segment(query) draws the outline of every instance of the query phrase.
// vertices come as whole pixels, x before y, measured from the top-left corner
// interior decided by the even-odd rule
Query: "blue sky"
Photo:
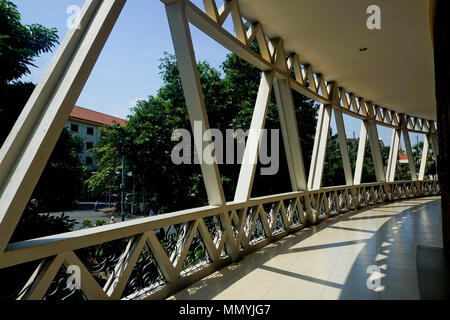
[[[158,0],[128,0],[122,13],[108,40],[102,53],[77,103],[78,105],[122,118],[126,118],[136,99],[145,98],[150,95],[155,95],[161,84],[158,66],[164,51],[173,53],[173,47],[163,4]],[[82,6],[85,0],[13,0],[22,15],[22,22],[26,24],[39,23],[47,27],[57,27],[61,41],[68,31],[67,21],[70,16],[66,9],[72,5]],[[193,41],[197,60],[205,60],[218,70],[228,51],[191,25]],[[31,75],[24,79],[37,83],[51,60],[53,53],[40,56],[36,61],[37,68],[31,68]],[[360,129],[360,120],[345,117],[347,136],[352,137],[353,131],[358,138]],[[392,130],[384,129],[379,132],[380,137],[386,145],[390,144]],[[416,140],[415,135],[411,135],[411,143],[415,144]],[[332,123],[333,131],[336,132],[333,119]],[[194,4],[202,1],[194,0]],[[227,21],[225,27],[230,28]]]
[[[157,0],[129,0],[126,5],[80,97],[77,104],[81,106],[116,116],[126,118],[135,99],[145,98],[156,93],[161,84],[158,66],[164,51],[174,52],[163,4]],[[68,7],[72,5],[82,6],[85,0],[14,0],[22,15],[22,22],[26,24],[39,23],[49,27],[57,27],[61,40],[68,32],[67,21],[70,15],[66,12]],[[227,51],[193,28],[193,38],[196,45],[196,52],[198,60],[206,60],[215,67],[219,67],[221,62],[225,59]],[[32,74],[27,79],[37,83],[51,60],[53,53],[41,56],[36,62],[37,68],[32,68]]]

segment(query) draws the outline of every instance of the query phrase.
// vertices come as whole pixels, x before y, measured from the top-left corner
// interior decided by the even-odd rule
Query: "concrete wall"
[[[75,119],[70,118],[68,122],[65,124],[65,128],[70,132],[71,132],[73,136],[77,136],[83,139],[84,145],[83,151],[80,155],[80,159],[82,163],[87,164],[87,158],[92,159],[92,165],[88,165],[93,169],[97,169],[98,161],[94,157],[94,153],[87,151],[87,143],[92,143],[94,148],[96,145],[100,138],[100,126],[97,124],[85,122]],[[71,130],[72,124],[78,126],[78,133]],[[88,128],[90,128],[94,131],[92,135],[88,134]]]

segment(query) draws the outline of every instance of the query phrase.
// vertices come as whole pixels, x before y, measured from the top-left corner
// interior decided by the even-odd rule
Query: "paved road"
[[[90,202],[86,202],[84,203],[80,203],[77,207],[72,210],[68,211],[64,211],[65,216],[68,216],[76,221],[75,228],[80,229],[84,220],[91,220],[94,224],[96,220],[107,221],[111,220],[112,213],[108,212],[94,211],[94,203]],[[135,216],[130,214],[126,214],[126,221],[141,218],[144,216]],[[98,209],[100,210],[108,207],[108,203],[99,203]],[[117,222],[121,221],[120,213],[118,214],[113,214]],[[51,216],[61,216],[62,212],[54,212],[49,214]]]

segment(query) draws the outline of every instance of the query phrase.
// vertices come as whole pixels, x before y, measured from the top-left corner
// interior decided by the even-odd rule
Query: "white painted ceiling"
[[[431,120],[436,120],[435,88],[433,50],[430,29],[429,0],[240,0],[240,6],[243,17],[252,22],[258,21],[262,23],[265,32],[270,38],[279,37],[284,38],[286,50],[299,53],[302,63],[310,63],[313,67],[314,72],[322,73],[327,81],[334,81],[356,95],[381,106],[400,112]],[[369,16],[366,12],[369,5],[378,5],[381,9],[381,30],[369,30],[365,24]],[[364,52],[360,52],[359,48],[369,48]]]

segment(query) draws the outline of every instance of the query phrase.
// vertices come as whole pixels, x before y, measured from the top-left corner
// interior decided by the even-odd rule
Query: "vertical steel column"
[[[293,191],[305,191],[307,187],[304,162],[299,135],[297,119],[291,89],[287,80],[281,80],[277,79],[274,83],[274,91],[278,107],[278,111],[286,154],[290,176],[291,183]]]
[[[354,182],[352,169],[349,155],[347,141],[345,126],[343,119],[342,111],[338,108],[334,108],[334,114],[336,123],[341,155],[345,176],[347,186],[348,185],[353,185]]]
[[[388,163],[387,170],[386,174],[387,182],[391,182],[395,181],[395,178],[397,162],[399,152],[401,135],[401,130],[397,129],[393,129],[391,144]]]
[[[199,140],[194,137],[194,143],[198,154],[203,154],[203,150],[211,143],[212,139],[210,133],[208,136],[209,124],[205,104],[194,52],[191,35],[189,26],[185,11],[185,2],[178,0],[166,0],[166,12],[168,19],[181,79],[187,108],[192,127],[193,129],[195,122],[200,122],[202,126],[201,130],[201,134],[203,138]],[[217,162],[209,163],[201,160],[201,168],[210,206],[211,205],[224,205],[226,203],[219,172]],[[238,250],[232,232],[230,218],[227,211],[220,214],[220,219],[223,226],[226,239],[226,250],[234,262],[238,259]],[[204,138],[206,133],[207,139]]]
[[[201,85],[194,52],[190,30],[185,11],[185,1],[167,1],[166,7],[166,11],[176,56],[185,98],[191,124],[194,131],[194,123],[201,123],[201,136],[200,140],[194,133],[194,142],[196,150],[199,155],[203,155],[203,151],[212,141],[211,135],[206,133],[210,129]],[[225,205],[225,200],[219,172],[216,160],[211,164],[206,161],[201,161],[201,168],[204,181],[205,187],[210,205]],[[206,134],[208,139],[202,139]]]
[[[381,154],[379,139],[377,128],[374,120],[368,120],[368,125],[369,139],[372,156],[376,174],[377,182],[386,182],[386,176],[384,170],[383,162]]]
[[[420,163],[420,167],[418,180],[422,181],[424,180],[424,176],[425,174],[427,161],[429,148],[429,141],[430,137],[427,135],[425,135],[423,146],[421,159]]]
[[[322,178],[327,146],[331,117],[332,109],[331,105],[325,105],[321,104],[320,108],[313,150],[308,180],[308,190],[316,190],[321,188]]]
[[[364,156],[366,147],[367,139],[367,133],[368,131],[367,126],[367,122],[366,121],[362,121],[361,126],[358,149],[354,179],[354,185],[359,185],[361,184],[362,172],[364,160]]]
[[[438,136],[433,134],[432,136],[431,134],[431,139],[434,156],[436,157],[436,161],[439,155],[439,145]]]
[[[408,157],[408,161],[411,175],[411,180],[416,181],[418,180],[417,173],[416,169],[413,155],[411,146],[410,139],[408,131],[404,128],[402,130],[402,134],[404,141],[406,152]]]
[[[433,133],[430,137],[429,143],[431,144],[432,150],[432,156],[436,166],[436,170],[437,170],[435,179],[437,179],[438,171],[439,173],[438,165],[439,151],[439,147],[438,136],[434,134]]]

